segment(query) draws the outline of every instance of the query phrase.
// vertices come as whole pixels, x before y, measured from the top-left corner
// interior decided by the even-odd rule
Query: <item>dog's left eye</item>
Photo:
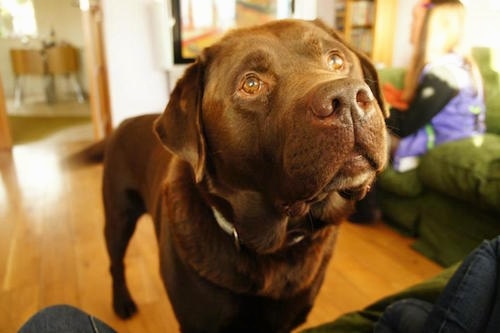
[[[334,71],[338,71],[343,69],[345,64],[344,58],[342,57],[337,53],[333,53],[328,56],[327,62],[329,69]]]
[[[261,89],[263,85],[263,81],[262,81],[254,74],[248,74],[243,80],[241,84],[240,89],[247,94],[252,95],[258,93]]]

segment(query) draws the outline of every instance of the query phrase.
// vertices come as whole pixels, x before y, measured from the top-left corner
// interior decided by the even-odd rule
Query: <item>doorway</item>
[[[98,139],[110,132],[110,117],[105,63],[102,48],[100,7],[98,2],[92,1],[92,6],[86,1],[31,0],[37,28],[36,34],[23,36],[18,34],[6,35],[4,29],[0,39],[2,54],[0,54],[0,70],[2,77],[4,91],[0,96],[4,114],[1,118],[7,121],[0,122],[0,130],[3,134],[0,138],[0,147],[21,143],[27,140],[37,139],[37,135],[42,137],[67,126],[79,126],[83,128],[78,132],[91,139]],[[19,58],[14,58],[12,50],[28,51],[39,58],[29,58],[28,65],[40,60],[40,71],[22,72],[24,68],[32,71],[32,67],[19,67]],[[76,61],[71,62],[71,53],[58,52],[74,48]],[[71,67],[72,73],[63,69]],[[28,2],[23,0],[18,2],[24,4]]]

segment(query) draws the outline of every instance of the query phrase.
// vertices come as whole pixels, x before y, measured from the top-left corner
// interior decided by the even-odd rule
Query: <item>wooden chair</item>
[[[79,57],[78,50],[72,46],[67,44],[63,44],[46,49],[47,73],[49,75],[63,75],[70,80],[79,102],[83,102],[85,99],[83,91],[79,82],[78,83],[77,75],[79,68]]]
[[[15,76],[14,97],[16,106],[20,105],[23,97],[22,82],[23,77],[27,75],[46,75],[44,57],[41,50],[31,49],[11,49],[10,52],[12,67]]]

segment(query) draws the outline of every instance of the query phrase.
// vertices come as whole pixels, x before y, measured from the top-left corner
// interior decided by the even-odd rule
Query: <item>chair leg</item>
[[[20,76],[16,76],[15,78],[14,91],[14,104],[15,108],[17,108],[21,106],[23,97],[22,85]]]
[[[76,94],[77,100],[79,103],[83,103],[85,100],[85,96],[82,88],[77,78],[76,79],[76,74],[72,74],[74,75],[70,75],[71,83],[72,81],[73,88]]]
[[[44,79],[45,83],[45,93],[46,101],[48,104],[52,104],[56,101],[55,84],[55,79],[54,75],[50,74],[46,75],[45,75]]]

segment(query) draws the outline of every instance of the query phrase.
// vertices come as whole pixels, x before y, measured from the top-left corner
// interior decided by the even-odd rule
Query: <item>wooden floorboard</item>
[[[0,332],[14,332],[37,310],[53,304],[71,304],[100,318],[120,332],[177,332],[178,327],[158,274],[157,248],[152,225],[147,217],[140,221],[126,257],[131,292],[139,307],[139,314],[129,321],[119,320],[111,310],[110,278],[103,236],[103,214],[100,191],[101,164],[77,168],[63,168],[60,160],[89,142],[74,142],[56,143],[16,146],[12,153],[0,152]],[[400,290],[438,273],[442,269],[410,248],[412,239],[398,234],[379,221],[372,225],[359,225],[344,223],[341,227],[337,246],[320,294],[304,328],[330,321],[344,313],[362,308],[381,297]]]

